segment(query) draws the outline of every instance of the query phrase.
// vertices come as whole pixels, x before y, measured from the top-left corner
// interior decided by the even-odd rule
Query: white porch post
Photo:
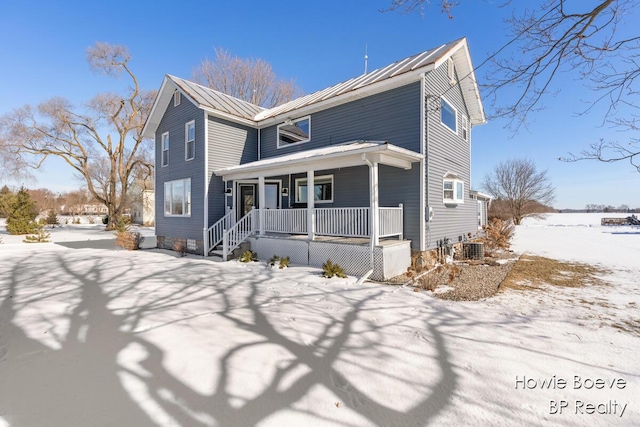
[[[308,240],[314,240],[315,234],[315,211],[314,178],[314,170],[307,170],[307,219]]]
[[[259,235],[264,236],[264,218],[265,196],[265,176],[259,176],[258,181],[258,191],[259,225]]]
[[[379,210],[378,187],[378,162],[372,162],[369,169],[370,171],[370,216],[371,220],[370,222],[371,228],[370,233],[371,243],[375,246],[379,244]]]

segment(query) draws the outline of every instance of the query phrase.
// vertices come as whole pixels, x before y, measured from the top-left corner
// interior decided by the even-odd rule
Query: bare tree
[[[285,103],[301,95],[302,91],[293,80],[278,79],[270,64],[262,59],[246,59],[235,56],[225,49],[214,47],[215,60],[206,59],[197,67],[193,71],[193,77],[194,81],[215,90],[257,105],[269,108]]]
[[[588,112],[596,105],[604,103],[607,107],[602,120],[626,130],[638,131],[640,127],[640,105],[637,100],[640,90],[637,85],[640,74],[640,38],[637,25],[638,2],[634,0],[607,0],[587,1],[543,0],[525,3],[503,0],[498,7],[512,7],[511,16],[505,21],[509,28],[508,41],[477,68],[488,64],[482,83],[483,95],[490,99],[493,117],[505,117],[513,131],[526,124],[529,114],[543,107],[543,99],[560,91],[558,76],[567,72],[583,83],[597,95],[580,114]],[[632,136],[629,141],[619,142],[600,140],[579,153],[569,155],[560,159],[565,161],[596,160],[604,162],[628,161],[640,173],[640,139]],[[392,0],[389,10],[423,13],[430,4],[435,3],[451,18],[460,1],[438,0]]]
[[[550,206],[554,199],[555,190],[546,171],[537,171],[534,162],[528,159],[512,159],[501,163],[490,173],[485,176],[483,183],[484,189],[495,198],[495,204],[504,206],[515,225],[519,225],[524,217],[541,215],[541,207]]]
[[[63,159],[87,185],[88,190],[93,198],[107,207],[110,229],[122,214],[131,180],[138,169],[152,167],[142,154],[148,149],[141,133],[145,121],[150,111],[155,93],[141,90],[136,77],[129,66],[131,55],[125,46],[97,43],[87,50],[87,60],[94,71],[111,76],[125,75],[129,78],[131,86],[125,94],[106,93],[98,94],[82,109],[77,109],[65,98],[54,98],[35,106],[26,105],[0,118],[0,141],[4,141],[1,151],[15,162],[35,168],[40,168],[47,157],[54,156]]]

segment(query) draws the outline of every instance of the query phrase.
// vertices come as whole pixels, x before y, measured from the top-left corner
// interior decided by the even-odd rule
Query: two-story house
[[[456,242],[476,233],[486,211],[485,201],[471,190],[471,128],[486,121],[466,39],[459,39],[268,110],[174,76],[165,77],[144,130],[144,137],[155,138],[156,184],[156,231],[159,248],[172,248],[175,241],[184,241],[189,252],[206,255],[217,254],[225,258],[245,240],[262,259],[288,255],[293,263],[319,266],[328,259],[341,264],[348,273],[382,279],[404,272],[410,262],[411,251],[428,251],[445,238]]]

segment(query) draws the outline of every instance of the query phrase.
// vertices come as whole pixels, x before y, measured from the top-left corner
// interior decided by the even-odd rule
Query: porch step
[[[213,255],[215,256],[222,257],[223,255],[223,250],[221,249],[214,249],[209,252],[209,255]]]

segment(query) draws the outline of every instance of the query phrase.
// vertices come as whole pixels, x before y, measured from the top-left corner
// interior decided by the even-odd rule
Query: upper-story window
[[[441,123],[447,127],[453,132],[457,134],[457,112],[455,108],[447,101],[443,98],[441,98]]]
[[[181,101],[181,91],[180,93],[177,89],[174,93],[174,107],[176,107],[180,105]]]
[[[192,160],[195,156],[195,121],[193,120],[185,124],[185,160]]]
[[[280,148],[291,145],[307,142],[310,140],[310,116],[305,117],[294,120],[290,120],[277,126],[277,136],[278,138],[277,147]]]
[[[463,113],[461,116],[461,130],[462,136],[465,141],[469,141],[470,131],[468,118]]]
[[[161,138],[162,148],[162,157],[161,162],[162,166],[166,166],[168,165],[169,157],[169,132],[164,132],[166,133],[163,133]]]

